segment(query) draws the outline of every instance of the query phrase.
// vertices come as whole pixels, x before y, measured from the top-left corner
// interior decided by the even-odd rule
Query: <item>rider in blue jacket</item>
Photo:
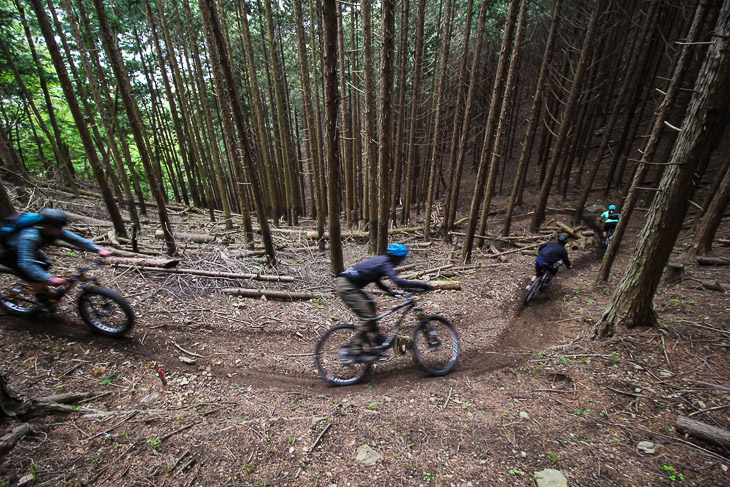
[[[546,283],[548,286],[553,276],[555,276],[558,270],[555,264],[561,260],[570,269],[571,263],[565,246],[567,241],[567,236],[562,235],[558,237],[557,242],[551,241],[541,245],[538,249],[538,255],[535,261],[535,273],[527,287],[528,291],[533,282],[542,275],[543,269],[547,269],[549,273]]]
[[[395,269],[409,253],[406,246],[396,243],[388,246],[385,254],[376,256],[359,263],[349,268],[338,275],[335,282],[336,293],[353,311],[359,318],[356,335],[351,344],[351,355],[363,361],[371,360],[375,357],[365,357],[362,353],[363,344],[367,342],[367,333],[376,334],[375,342],[379,344],[383,342],[385,337],[380,334],[376,322],[371,320],[376,316],[376,303],[361,289],[371,283],[375,283],[380,289],[391,295],[396,294],[391,291],[380,281],[385,276],[402,288],[414,288],[431,289],[426,282],[409,281],[399,277]]]
[[[48,294],[48,286],[60,286],[67,283],[66,279],[55,277],[48,272],[51,262],[44,254],[41,249],[57,240],[62,240],[79,248],[96,253],[103,257],[108,257],[112,253],[97,246],[92,242],[63,228],[68,222],[68,216],[62,211],[55,209],[44,209],[38,213],[43,217],[36,225],[16,231],[0,243],[0,264],[13,269],[20,277],[29,282],[34,292],[41,297]]]

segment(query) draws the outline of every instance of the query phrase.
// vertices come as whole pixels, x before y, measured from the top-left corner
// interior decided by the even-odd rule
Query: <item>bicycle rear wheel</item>
[[[460,342],[454,326],[444,317],[436,315],[430,315],[419,322],[414,329],[412,336],[412,346],[415,359],[418,365],[431,375],[438,376],[446,375],[456,366],[460,353]]]
[[[37,300],[35,293],[30,289],[29,285],[14,274],[3,271],[0,275],[0,306],[10,314],[17,316],[35,316],[41,312],[41,307]]]
[[[350,353],[350,344],[356,333],[355,327],[351,325],[339,325],[328,330],[318,341],[315,350],[315,362],[320,376],[332,385],[341,386],[356,384],[364,378],[372,364],[368,363],[354,363],[353,358]]]
[[[85,289],[78,298],[78,310],[83,321],[95,331],[105,336],[118,337],[124,335],[134,324],[134,312],[124,297],[109,289],[98,286],[93,286]]]

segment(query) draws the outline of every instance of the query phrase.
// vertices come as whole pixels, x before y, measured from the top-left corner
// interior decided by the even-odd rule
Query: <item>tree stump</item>
[[[672,283],[679,282],[683,279],[685,269],[683,264],[669,262],[665,270],[665,282]]]

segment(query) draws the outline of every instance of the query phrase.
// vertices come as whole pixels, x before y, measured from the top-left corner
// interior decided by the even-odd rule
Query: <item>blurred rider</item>
[[[610,204],[607,211],[603,212],[599,218],[600,221],[604,223],[603,232],[603,240],[605,241],[608,235],[609,231],[613,233],[619,221],[621,216],[617,210],[616,205]]]
[[[556,274],[558,270],[556,263],[561,261],[569,268],[572,266],[565,246],[567,242],[567,237],[561,234],[556,241],[550,241],[541,245],[538,249],[538,255],[535,261],[535,274],[526,288],[529,290],[532,283],[542,275],[543,269],[547,269],[548,275],[544,287],[549,286],[551,280]]]

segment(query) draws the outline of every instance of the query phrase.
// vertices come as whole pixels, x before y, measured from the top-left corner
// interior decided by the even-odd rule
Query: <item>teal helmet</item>
[[[401,258],[405,258],[408,254],[408,250],[406,246],[402,244],[398,243],[394,243],[389,245],[386,250],[390,254],[395,257]]]
[[[617,209],[616,205],[613,205],[613,204],[609,206],[608,209],[611,210],[615,210]]]

